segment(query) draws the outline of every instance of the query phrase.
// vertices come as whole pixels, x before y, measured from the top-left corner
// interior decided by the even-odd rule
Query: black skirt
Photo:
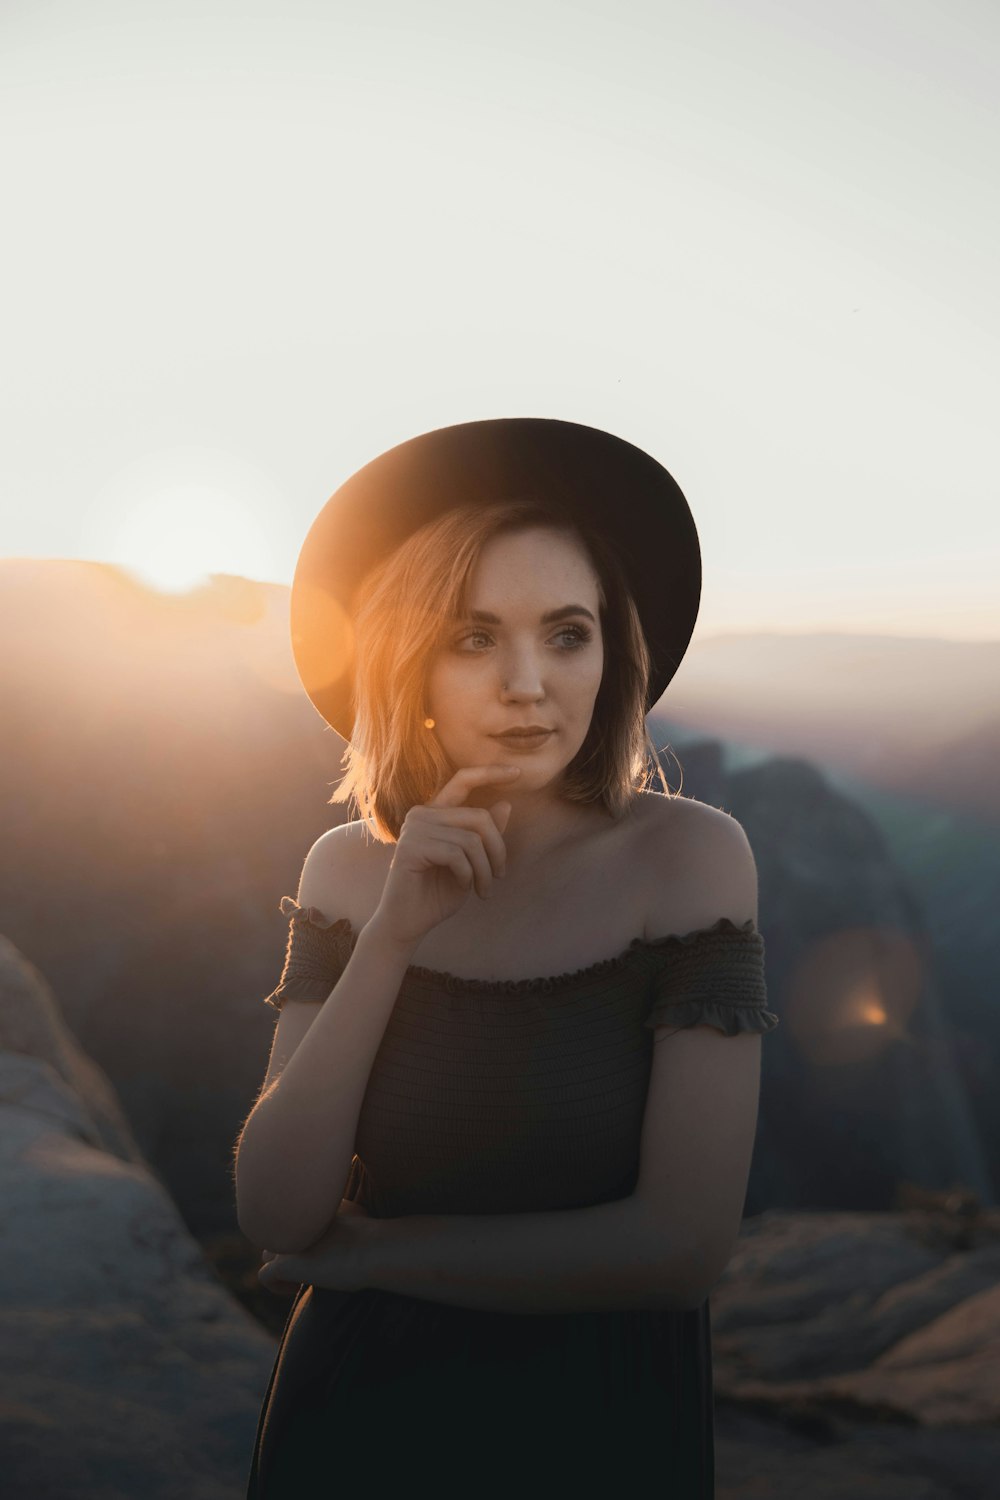
[[[246,1500],[340,1500],[346,1483],[359,1486],[352,1496],[404,1495],[403,1485],[430,1485],[439,1499],[559,1494],[604,1497],[616,1490],[674,1500],[712,1500],[714,1493],[713,1404],[709,1304],[685,1312],[624,1311],[537,1315],[483,1312],[366,1288],[351,1295],[303,1285],[296,1294],[283,1331],[258,1425]]]

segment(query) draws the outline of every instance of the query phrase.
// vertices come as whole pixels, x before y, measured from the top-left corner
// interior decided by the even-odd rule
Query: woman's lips
[[[523,753],[537,749],[546,743],[555,731],[546,731],[535,734],[513,734],[492,736],[497,742],[514,751]]]

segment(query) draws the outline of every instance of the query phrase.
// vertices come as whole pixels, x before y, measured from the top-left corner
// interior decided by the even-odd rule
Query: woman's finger
[[[492,784],[515,784],[521,772],[521,768],[508,765],[494,764],[483,766],[461,767],[425,805],[432,807],[451,807],[460,806],[474,789],[480,786]]]
[[[506,865],[506,848],[501,831],[491,809],[469,808],[434,808],[426,806],[412,808],[412,826],[422,831],[437,832],[444,828],[463,829],[476,834],[487,853],[494,874],[502,874]],[[509,809],[510,804],[500,802],[497,807]]]
[[[473,880],[478,894],[485,898],[489,893],[493,879],[493,869],[479,833],[468,829],[443,827],[429,832],[428,850],[436,845],[439,850],[445,851],[451,867],[458,873],[464,888],[468,889]],[[467,881],[464,873],[466,866],[459,862],[451,863],[456,850],[466,860],[472,879]]]
[[[442,844],[444,865],[451,870],[457,882],[463,891],[469,892],[474,884],[475,876],[474,871],[464,851],[454,845]]]
[[[292,1284],[285,1278],[279,1277],[269,1265],[260,1268],[258,1272],[258,1279],[265,1288],[272,1291],[282,1291]]]
[[[355,1200],[349,1199],[345,1197],[341,1201],[338,1212],[340,1214],[369,1217],[368,1211],[359,1203]]]

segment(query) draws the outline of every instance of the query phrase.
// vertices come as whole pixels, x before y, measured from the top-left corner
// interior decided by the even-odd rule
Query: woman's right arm
[[[288,1001],[278,1022],[268,1079],[243,1128],[236,1149],[235,1175],[238,1219],[241,1230],[256,1247],[289,1254],[311,1246],[328,1227],[344,1195],[354,1153],[356,1130],[368,1078],[406,970],[425,932],[458,909],[475,889],[486,896],[493,875],[502,872],[505,853],[497,818],[505,826],[510,804],[487,810],[460,806],[474,786],[509,778],[496,776],[497,766],[460,769],[428,806],[413,809],[406,818],[378,909],[362,929],[346,967],[325,1002],[320,1006]],[[303,869],[298,898],[300,905],[329,906],[350,880],[351,852],[338,829],[314,844]]]
[[[289,1058],[262,1092],[242,1130],[236,1150],[236,1198],[240,1229],[255,1246],[289,1254],[307,1247],[322,1234],[343,1197],[353,1156],[356,1126],[370,1070],[410,959],[408,951],[382,939],[374,919],[360,932],[352,957],[323,1005],[289,1000],[279,1018],[272,1055]],[[307,890],[306,869],[300,890]]]

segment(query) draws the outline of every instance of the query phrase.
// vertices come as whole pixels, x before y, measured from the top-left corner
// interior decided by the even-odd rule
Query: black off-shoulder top
[[[470,979],[412,964],[407,970],[370,1073],[358,1124],[355,1169],[349,1193],[375,1214],[537,1211],[581,1206],[627,1195],[634,1188],[654,1029],[709,1025],[727,1036],[773,1031],[780,1019],[767,1008],[763,939],[754,924],[720,919],[708,928],[652,940],[635,938],[624,952],[572,972],[513,980]],[[280,1010],[286,1002],[325,1002],[349,960],[357,939],[348,918],[332,919],[285,896],[280,908],[290,919],[284,970],[266,1003]]]

